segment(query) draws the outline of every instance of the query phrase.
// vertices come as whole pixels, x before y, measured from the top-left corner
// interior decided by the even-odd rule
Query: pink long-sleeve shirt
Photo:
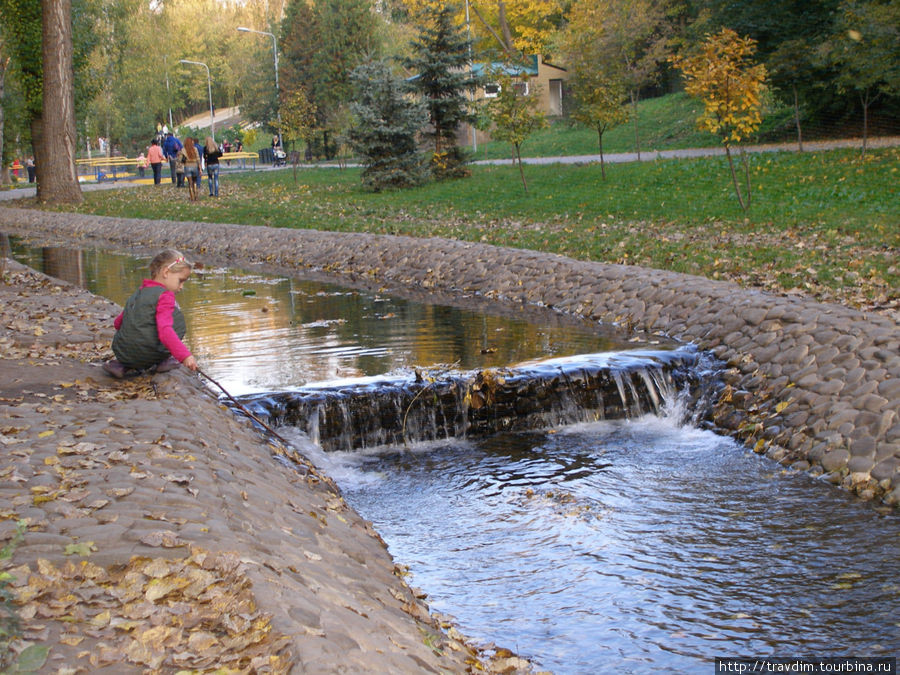
[[[177,305],[174,292],[167,290],[161,294],[157,303],[155,315],[158,335],[161,342],[178,362],[183,362],[191,353],[178,336],[174,330],[172,313]],[[125,312],[121,312],[114,321],[115,330],[120,330]],[[144,279],[141,288],[152,286],[164,286],[158,282],[148,279]]]

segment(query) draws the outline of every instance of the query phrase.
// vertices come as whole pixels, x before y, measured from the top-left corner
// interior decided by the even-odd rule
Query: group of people
[[[161,142],[158,136],[152,140],[144,162],[153,169],[154,184],[160,184],[163,161],[169,162],[172,183],[179,187],[188,187],[191,201],[196,200],[201,182],[201,174],[204,166],[208,177],[209,193],[211,197],[219,197],[219,161],[223,153],[232,150],[230,143],[226,149],[217,145],[211,136],[207,136],[202,144],[197,137],[185,137],[183,144],[173,133],[167,132]],[[234,151],[238,152],[242,151],[242,145],[239,139],[235,144]],[[141,158],[139,157],[139,170],[141,165]]]
[[[36,165],[33,157],[29,156],[25,161],[24,164],[17,158],[15,158],[10,167],[13,177],[17,180],[19,175],[19,171],[23,168],[26,170],[29,183],[35,183],[36,179]]]

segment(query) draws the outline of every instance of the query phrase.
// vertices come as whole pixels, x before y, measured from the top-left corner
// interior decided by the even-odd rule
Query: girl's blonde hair
[[[193,265],[181,253],[173,249],[166,249],[157,254],[150,263],[149,268],[151,278],[155,278],[162,270],[173,270],[176,274],[184,269],[192,270]]]
[[[207,152],[210,153],[217,152],[218,148],[211,136],[207,136],[205,142],[205,147]]]

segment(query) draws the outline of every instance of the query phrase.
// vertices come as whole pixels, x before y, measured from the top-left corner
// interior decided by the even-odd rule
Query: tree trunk
[[[868,125],[868,112],[870,104],[869,93],[868,89],[865,89],[860,95],[863,111],[863,128],[862,151],[862,155],[865,156],[867,149]]]
[[[803,152],[803,145],[801,125],[799,111],[799,98],[797,88],[795,83],[792,83],[792,87],[794,102],[793,106],[794,110],[795,124],[797,132],[798,148],[798,152]]]
[[[504,42],[504,40],[485,19],[474,3],[471,3],[469,6],[484,27],[494,38],[497,42],[504,50],[509,57],[513,54],[508,44]]]
[[[635,147],[638,161],[640,161],[641,157],[640,139],[639,135],[638,114],[637,104],[638,102],[638,93],[635,89],[630,92],[631,97],[634,127]]]
[[[74,106],[74,84],[71,0],[41,0],[42,16],[43,106],[40,127],[40,142],[35,145],[38,180],[37,195],[39,201],[54,203],[81,203],[83,198],[75,167],[76,133]]]
[[[731,173],[734,188],[740,205],[743,211],[746,213],[748,206],[744,199],[736,173],[732,155],[730,149],[730,147],[726,142],[725,147],[726,153]]]
[[[498,20],[503,38],[504,43],[507,53],[512,54],[514,51],[512,36],[506,13],[506,6],[504,0],[498,0]]]
[[[515,144],[515,157],[518,164],[521,179],[523,184],[524,190],[527,194],[528,188],[526,180],[524,173],[520,152],[519,144]]]
[[[605,170],[605,166],[602,142],[603,129],[598,127],[598,141],[600,156],[601,168],[601,172],[602,180],[606,180]]]
[[[9,179],[7,163],[3,159],[3,153],[5,133],[5,122],[3,106],[0,103],[0,184],[4,185],[9,183]],[[10,59],[0,56],[0,102],[4,101],[5,77],[7,67]]]

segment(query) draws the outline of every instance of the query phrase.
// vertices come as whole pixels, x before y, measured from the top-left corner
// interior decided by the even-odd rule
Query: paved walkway
[[[645,162],[667,159],[725,156],[725,150],[721,147],[662,150],[648,150],[641,153],[612,153],[603,155],[603,161],[609,163],[625,163],[641,161]],[[601,154],[589,155],[521,158],[524,164],[584,164],[601,162]],[[843,140],[819,141],[804,143],[804,151],[809,152],[845,148],[862,148],[862,139],[841,139]],[[743,148],[745,152],[752,153],[781,152],[795,152],[799,149],[796,143],[790,144],[774,144],[748,145]],[[900,137],[877,137],[869,140],[868,148],[896,147],[900,145]],[[513,163],[511,159],[495,160],[477,160],[474,164],[492,164],[496,165]]]
[[[705,148],[677,149],[660,151],[650,150],[640,153],[618,153],[604,154],[603,161],[609,163],[645,162],[667,159],[725,156],[724,148],[719,147]],[[536,165],[557,164],[587,164],[601,162],[601,157],[598,153],[587,155],[543,157],[526,157],[522,159],[523,163]],[[862,143],[861,139],[843,139],[828,141],[817,141],[804,143],[804,151],[815,151],[845,148],[861,148]],[[764,144],[744,146],[744,151],[751,153],[782,152],[794,152],[798,150],[797,144]],[[139,184],[124,179],[118,181],[99,183],[82,183],[82,190],[89,191],[134,187]],[[33,186],[26,185],[7,190],[0,190],[0,201],[33,197],[36,191]],[[869,140],[868,144],[869,148],[900,147],[900,136],[894,137],[876,137]],[[505,165],[513,163],[511,159],[474,160],[475,165]],[[262,171],[293,169],[290,164],[279,167],[260,164],[253,170]],[[303,163],[298,168],[338,168],[338,164],[309,164]],[[360,165],[355,163],[345,163],[344,167],[355,167]],[[240,172],[244,170],[230,168],[229,173]]]

